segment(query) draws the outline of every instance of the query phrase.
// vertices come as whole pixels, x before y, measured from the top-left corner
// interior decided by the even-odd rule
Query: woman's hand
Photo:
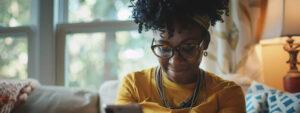
[[[11,80],[7,80],[1,81],[0,79],[0,113],[10,113],[11,111],[12,110],[17,107],[22,103],[23,103],[28,100],[28,95],[32,92],[35,87],[39,86],[39,83],[34,81],[34,80],[23,81],[21,80],[15,80],[9,81]]]
[[[28,95],[32,92],[34,88],[32,84],[30,83],[23,88],[21,90],[17,98],[17,100],[15,104],[15,106],[17,106],[22,103],[26,101],[27,101],[28,97]]]

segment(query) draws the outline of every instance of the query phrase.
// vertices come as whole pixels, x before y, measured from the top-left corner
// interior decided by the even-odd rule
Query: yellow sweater
[[[164,107],[158,93],[154,77],[156,67],[151,68],[137,72],[131,73],[124,77],[119,90],[116,102],[116,104],[120,104],[139,103],[143,108],[143,113],[188,113],[189,108],[181,109],[169,109]],[[244,95],[240,86],[230,81],[224,80],[211,73],[206,72],[205,77],[207,89],[207,92],[201,89],[198,96],[197,104],[192,108],[191,113],[244,113],[246,112]],[[168,104],[173,107],[179,106],[181,102],[188,100],[191,96],[194,90],[196,83],[186,84],[177,84],[169,80],[164,76],[163,78],[164,84],[163,84]],[[208,95],[205,102],[201,102],[206,96],[204,95]]]

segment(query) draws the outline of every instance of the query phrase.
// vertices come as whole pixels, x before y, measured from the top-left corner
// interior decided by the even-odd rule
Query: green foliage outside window
[[[69,0],[69,19],[68,21],[72,23],[75,22],[79,22],[98,21],[117,20],[129,20],[129,16],[131,15],[131,12],[129,8],[128,9],[129,4],[129,0]]]
[[[79,87],[98,88],[104,80],[119,79],[131,72],[151,67],[157,65],[156,58],[152,53],[150,47],[152,37],[152,33],[139,34],[137,31],[123,31],[113,32],[91,33],[79,33],[69,34],[67,40],[67,56],[66,61],[68,69],[67,71],[68,85],[71,87]],[[69,11],[68,18],[70,23],[79,22],[104,21],[111,21],[130,20],[131,11],[128,7],[130,0],[69,0],[69,5],[68,9]],[[76,54],[72,54],[73,50],[80,51]]]
[[[30,24],[30,16],[31,0],[0,0],[0,27],[3,26],[13,27],[17,26],[26,25]]]
[[[0,35],[0,78],[11,78],[26,79],[27,77],[27,69],[28,53],[28,49],[27,51],[28,46],[27,37],[21,36],[11,36],[13,37]],[[0,28],[3,27],[13,27],[25,25],[29,25],[30,23],[30,16],[31,0],[0,0]]]
[[[25,37],[0,37],[0,78],[11,78],[26,79],[27,77],[27,63],[28,59],[27,50],[27,38]]]
[[[140,34],[135,31],[120,31],[116,32],[81,33],[71,33],[66,36],[66,75],[68,83],[67,84],[71,87],[81,87],[98,89],[105,80],[120,79],[127,74],[131,72],[151,67],[157,65],[156,58],[152,53],[150,47],[152,37],[152,33],[148,33]],[[68,21],[72,23],[77,22],[104,21],[112,21],[129,20],[130,11],[128,7],[129,3],[129,0],[69,0],[69,8]],[[27,72],[28,50],[28,38],[19,36],[9,37],[0,36],[0,77],[11,78],[18,78],[25,79],[28,77]],[[30,20],[31,0],[0,0],[0,27],[3,26],[12,27],[26,25],[30,25]]]
[[[71,87],[85,87],[89,88],[98,89],[101,84],[106,80],[121,78],[127,74],[131,72],[140,70],[157,65],[156,58],[152,53],[150,47],[151,38],[149,33],[141,34],[137,33],[137,31],[120,31],[115,33],[111,32],[101,33],[77,33],[68,35],[67,40],[67,54],[66,61],[68,69],[67,73],[68,79],[68,85]]]
[[[81,87],[96,88],[96,86],[99,86],[102,81],[101,77],[103,76],[104,60],[104,51],[103,53],[104,46],[105,34],[101,33],[93,33],[89,34],[83,33],[74,33],[76,34],[71,34],[67,35],[66,53],[66,64],[68,68],[67,69],[68,85],[72,87]]]

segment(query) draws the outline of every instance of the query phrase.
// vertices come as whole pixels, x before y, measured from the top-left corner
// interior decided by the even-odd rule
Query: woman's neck
[[[189,74],[187,74],[187,76],[183,78],[175,78],[171,76],[170,77],[167,73],[163,72],[163,75],[169,80],[175,83],[180,84],[187,84],[194,83],[196,82],[199,75],[200,75],[199,72],[200,74],[200,69],[197,70],[193,72],[195,73]]]

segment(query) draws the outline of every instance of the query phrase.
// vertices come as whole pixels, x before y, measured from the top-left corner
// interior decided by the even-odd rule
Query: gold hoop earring
[[[208,54],[206,50],[204,50],[204,56],[206,57]]]

